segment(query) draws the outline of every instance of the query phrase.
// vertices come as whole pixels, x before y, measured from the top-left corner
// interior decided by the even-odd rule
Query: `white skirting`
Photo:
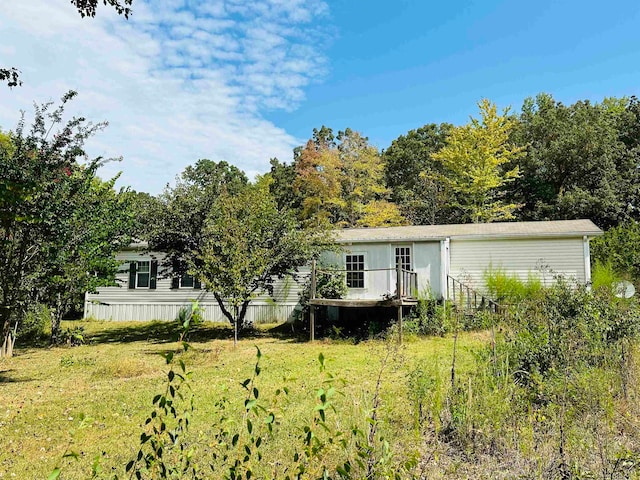
[[[84,317],[99,320],[127,321],[174,320],[182,307],[189,306],[182,303],[145,304],[141,303],[116,303],[112,304],[96,303],[88,301],[85,305]],[[278,323],[292,320],[296,304],[263,304],[258,303],[247,306],[246,321],[253,324],[270,323]],[[203,311],[203,316],[206,321],[229,323],[217,303],[199,303]]]

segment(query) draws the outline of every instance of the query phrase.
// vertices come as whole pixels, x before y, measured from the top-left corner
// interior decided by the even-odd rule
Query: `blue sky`
[[[527,96],[547,91],[566,104],[582,98],[598,101],[607,96],[637,95],[640,85],[640,7],[637,2],[547,1],[462,1],[440,2],[415,1],[277,0],[134,0],[134,14],[128,22],[103,6],[95,19],[80,19],[67,0],[27,0],[5,4],[0,12],[0,64],[20,67],[24,83],[19,89],[0,89],[0,129],[14,128],[21,108],[29,112],[33,103],[59,99],[68,88],[80,91],[70,113],[81,114],[95,121],[107,120],[111,124],[88,144],[90,155],[123,159],[109,164],[100,173],[107,178],[122,170],[120,184],[156,194],[188,165],[200,158],[230,161],[252,175],[267,172],[271,156],[289,162],[292,148],[308,139],[314,127],[326,125],[337,131],[349,127],[366,135],[378,148],[386,148],[395,137],[431,122],[465,123],[482,97],[517,110]]]
[[[524,98],[546,91],[565,103],[581,99],[601,100],[605,96],[637,95],[640,84],[640,5],[636,2],[616,2],[536,1],[369,2],[365,8],[360,2],[330,2],[331,16],[335,23],[336,37],[326,52],[331,69],[323,81],[308,86],[305,101],[294,113],[272,112],[267,117],[296,136],[308,136],[312,128],[324,123],[336,129],[352,128],[363,132],[380,148],[386,148],[394,138],[426,123],[439,122],[465,123],[469,115],[475,113],[477,101],[485,96],[503,107],[520,108]]]

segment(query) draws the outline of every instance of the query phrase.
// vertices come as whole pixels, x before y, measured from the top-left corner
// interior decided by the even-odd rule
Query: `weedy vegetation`
[[[465,331],[455,310],[432,306],[420,315],[436,315],[454,331],[437,337],[409,334],[401,347],[393,328],[385,337],[359,343],[325,340],[308,344],[261,329],[232,348],[229,328],[200,322],[197,308],[184,313],[175,324],[83,322],[85,346],[19,350],[19,355],[0,364],[0,430],[0,473],[25,478],[221,478],[338,478],[476,478],[605,479],[640,478],[640,401],[637,388],[640,311],[635,299],[620,299],[604,284],[590,290],[561,281],[549,288],[536,287],[536,297],[524,298],[509,316],[483,317],[490,330]]]

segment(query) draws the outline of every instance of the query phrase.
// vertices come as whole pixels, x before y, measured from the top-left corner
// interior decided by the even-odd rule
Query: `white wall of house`
[[[84,317],[102,320],[127,321],[136,320],[174,320],[181,308],[190,305],[192,300],[197,300],[202,308],[204,318],[210,321],[228,323],[214,296],[200,289],[190,288],[172,288],[171,280],[160,265],[155,290],[148,287],[129,289],[129,261],[150,261],[156,259],[161,264],[164,255],[157,253],[140,253],[132,250],[118,253],[117,259],[123,262],[116,277],[119,286],[98,288],[98,293],[86,295]],[[274,282],[273,297],[267,292],[260,292],[251,302],[247,311],[247,321],[254,323],[265,323],[280,322],[291,319],[299,300],[298,295],[309,272],[308,268],[302,271],[298,282],[289,276]]]
[[[364,255],[365,271],[365,288],[349,288],[346,298],[351,299],[380,299],[384,296],[394,295],[396,288],[396,265],[395,261],[396,247],[409,247],[411,254],[411,270],[417,272],[419,293],[431,293],[438,296],[441,291],[440,280],[440,244],[437,240],[428,242],[411,242],[361,243],[342,246],[342,253],[328,252],[321,257],[321,265],[333,266],[339,269],[346,269],[346,255]]]
[[[440,272],[441,266],[440,241],[430,242],[415,242],[412,249],[413,259],[413,269],[417,272],[418,280],[418,291],[419,295],[424,295],[428,294],[438,298],[442,295],[442,289]]]
[[[590,280],[588,272],[588,254],[585,262],[585,250],[583,237],[575,238],[500,239],[452,239],[450,243],[450,275],[480,291],[484,289],[484,273],[491,267],[495,269],[501,268],[510,274],[516,274],[521,280],[527,280],[530,273],[539,277],[547,285],[554,282],[554,273],[562,275],[577,282],[584,283]]]

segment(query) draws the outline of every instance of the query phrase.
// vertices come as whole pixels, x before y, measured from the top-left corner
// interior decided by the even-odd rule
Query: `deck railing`
[[[406,299],[413,300],[417,298],[418,287],[417,276],[416,272],[404,269],[399,266],[395,268],[386,268],[368,269],[353,271],[355,270],[318,268],[315,262],[312,262],[311,277],[311,298],[316,298],[317,273],[324,273],[330,274],[341,273],[363,273],[365,276],[364,280],[365,284],[381,284],[386,282],[390,274],[395,278],[395,288],[392,294],[392,298],[400,300]],[[381,281],[375,282],[376,276]]]
[[[488,310],[493,313],[504,313],[504,308],[495,301],[453,277],[447,275],[447,298],[460,308],[466,311]]]

